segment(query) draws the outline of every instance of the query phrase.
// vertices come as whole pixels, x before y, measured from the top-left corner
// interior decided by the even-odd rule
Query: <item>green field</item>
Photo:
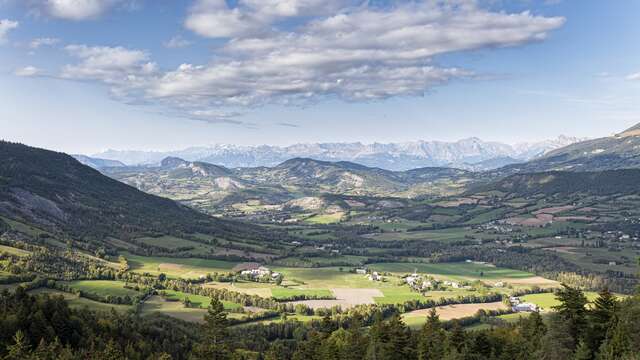
[[[345,213],[339,212],[338,213],[328,214],[320,214],[314,215],[305,219],[305,222],[312,224],[327,224],[336,223],[340,221],[343,217]]]
[[[415,300],[425,300],[426,297],[417,292],[412,291],[408,286],[399,286],[391,288],[386,288],[381,290],[384,296],[385,297],[378,297],[374,298],[376,304],[402,304],[408,301]]]
[[[44,288],[40,288],[29,291],[31,295],[43,294],[46,293],[52,296],[61,296],[64,298],[71,308],[87,308],[94,311],[109,311],[114,310],[121,313],[128,311],[133,308],[131,306],[127,305],[107,304],[80,297],[73,294],[68,293],[53,289]]]
[[[12,247],[3,245],[0,245],[0,253],[5,252],[16,256],[23,257],[32,254],[28,251],[17,248]]]
[[[195,322],[203,322],[204,315],[207,313],[207,310],[196,308],[186,308],[180,301],[166,301],[159,296],[152,296],[142,305],[140,314],[144,316],[149,316],[153,314],[159,313],[186,321]]]
[[[95,294],[103,297],[112,296],[132,296],[140,295],[140,293],[134,290],[125,288],[125,283],[120,281],[100,280],[82,280],[78,281],[61,282],[67,285],[74,289],[77,289],[83,292]]]
[[[148,237],[138,238],[134,240],[144,243],[148,245],[157,246],[169,249],[175,249],[187,247],[194,247],[196,248],[203,247],[208,249],[213,248],[212,246],[193,241],[172,236],[168,235],[157,237]]]
[[[520,297],[522,301],[527,302],[533,303],[547,311],[551,311],[553,306],[559,305],[560,303],[556,298],[555,293],[543,293],[539,294],[533,294],[527,295]],[[585,292],[584,294],[590,302],[594,300],[598,297],[598,294],[594,292]]]
[[[290,298],[295,296],[299,296],[303,295],[311,297],[332,297],[333,295],[330,290],[324,289],[297,289],[277,287],[271,289],[272,297],[276,299],[285,299]]]
[[[396,285],[389,282],[379,282],[367,280],[365,276],[360,274],[349,273],[346,267],[341,272],[339,267],[305,268],[277,267],[272,270],[282,273],[287,281],[299,281],[301,286],[311,289],[349,288],[377,288],[392,287]]]
[[[128,261],[132,271],[157,275],[163,273],[170,277],[179,278],[197,278],[205,275],[209,273],[223,273],[230,272],[232,268],[239,263],[234,262],[207,259],[191,258],[148,257],[139,256],[126,253],[124,255]]]
[[[411,273],[415,271],[432,275],[444,277],[460,281],[474,279],[521,279],[536,276],[530,273],[517,270],[496,267],[491,265],[461,262],[462,263],[385,263],[373,264],[369,266],[372,270],[402,274]]]
[[[193,307],[205,309],[209,307],[211,301],[210,297],[200,295],[190,294],[172,290],[163,290],[159,293],[165,293],[167,299],[173,300],[177,300],[177,302],[183,302],[185,298],[188,298],[191,303]],[[222,301],[225,309],[229,310],[233,309],[237,309],[241,307],[241,305],[236,303],[226,301]]]
[[[465,239],[465,235],[472,235],[476,232],[466,228],[451,228],[449,229],[417,231],[407,232],[403,231],[397,232],[387,232],[370,236],[372,238],[378,240],[422,240],[441,241],[445,242],[452,241],[460,241]]]

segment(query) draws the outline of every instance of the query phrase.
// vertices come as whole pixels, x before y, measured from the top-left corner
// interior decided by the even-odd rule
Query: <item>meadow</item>
[[[185,293],[177,291],[171,290],[162,290],[158,292],[170,302],[177,302],[183,304],[186,298],[191,304],[191,308],[196,308],[207,309],[211,302],[211,298],[206,296]],[[228,310],[237,309],[243,306],[239,304],[227,301],[222,301],[224,308]]]
[[[239,263],[227,261],[196,258],[184,258],[154,257],[140,256],[127,253],[123,254],[129,263],[130,269],[135,272],[157,275],[163,273],[169,277],[176,278],[188,278],[195,279],[210,273],[228,273]]]
[[[45,288],[40,288],[29,291],[30,295],[45,294],[49,294],[49,296],[62,296],[71,308],[87,308],[94,311],[99,311],[106,312],[114,310],[117,312],[123,313],[132,309],[133,306],[116,304],[108,304],[95,301],[69,293],[53,289]]]
[[[459,281],[480,279],[487,280],[512,279],[521,279],[534,277],[535,275],[527,272],[516,270],[497,267],[487,264],[460,262],[458,263],[387,263],[373,264],[369,266],[372,270],[402,274],[407,274],[415,272],[424,273],[435,276]]]
[[[81,292],[95,294],[103,297],[112,296],[129,296],[133,297],[141,293],[131,289],[125,288],[125,283],[120,281],[102,280],[81,280],[77,281],[60,282],[74,289],[80,290]]]

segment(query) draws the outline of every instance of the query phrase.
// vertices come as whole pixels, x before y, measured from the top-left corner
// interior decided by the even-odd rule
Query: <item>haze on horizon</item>
[[[640,3],[588,1],[544,1],[318,0],[258,1],[190,0],[185,2],[139,0],[33,1],[1,0],[0,5],[0,111],[0,138],[66,152],[92,154],[108,149],[171,150],[216,144],[257,145],[289,145],[299,143],[334,142],[390,143],[423,140],[454,141],[471,137],[511,144],[552,139],[560,135],[601,138],[640,122],[640,55],[637,42],[640,30],[636,23]]]

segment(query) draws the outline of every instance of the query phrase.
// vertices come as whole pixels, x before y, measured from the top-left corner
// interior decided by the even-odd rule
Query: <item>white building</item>
[[[535,304],[531,303],[520,303],[512,307],[512,310],[516,312],[533,312],[537,311],[537,307]]]

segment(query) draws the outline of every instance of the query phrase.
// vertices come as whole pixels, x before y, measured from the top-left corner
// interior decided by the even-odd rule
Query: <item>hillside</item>
[[[504,173],[558,171],[596,171],[631,168],[640,168],[640,123],[622,132],[612,136],[579,142],[554,150],[539,158],[523,164],[510,165],[496,171]]]
[[[0,215],[37,225],[50,231],[66,233],[76,238],[101,238],[113,236],[125,239],[144,233],[159,234],[192,233],[199,232],[230,239],[241,238],[261,238],[259,227],[215,219],[168,199],[150,195],[103,175],[99,172],[84,165],[68,155],[7,142],[0,142]]]
[[[327,194],[362,196],[396,196],[409,197],[430,194],[459,192],[459,186],[472,175],[467,171],[448,168],[422,168],[400,172],[391,171],[348,162],[331,162],[302,158],[288,160],[274,167],[239,168],[231,169],[202,162],[191,162],[178,158],[170,157],[162,160],[160,166],[148,166],[108,168],[102,169],[106,174],[146,192],[180,201],[198,209],[213,212],[229,206],[236,208],[250,202],[264,205],[285,206],[289,201],[305,197]]]
[[[640,192],[640,169],[626,169],[622,170],[611,170],[596,172],[562,172],[558,171],[550,172],[515,174],[475,189],[482,191],[499,191],[514,197],[542,194],[547,196],[556,195],[560,196],[579,195],[604,196],[636,194]]]

